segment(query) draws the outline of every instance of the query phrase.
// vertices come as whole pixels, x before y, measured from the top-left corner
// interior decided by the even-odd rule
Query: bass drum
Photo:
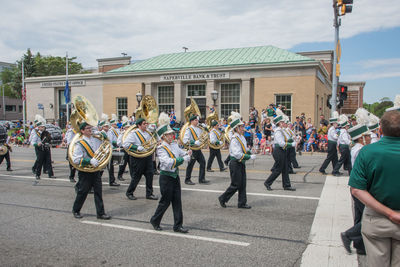
[[[123,164],[124,152],[121,151],[117,149],[115,150],[113,150],[112,155],[111,161],[113,165],[121,165]]]

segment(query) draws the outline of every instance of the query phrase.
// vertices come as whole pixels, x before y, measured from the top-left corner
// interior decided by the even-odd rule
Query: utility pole
[[[352,13],[352,8],[353,0],[333,0],[334,20],[334,26],[335,30],[334,37],[334,51],[333,68],[332,73],[333,71],[332,80],[332,96],[330,100],[331,107],[331,114],[333,117],[333,113],[337,108],[337,92],[338,82],[340,74],[340,64],[338,64],[340,60],[341,54],[341,50],[339,36],[339,28],[341,25],[341,21],[340,16],[344,16],[347,13]]]

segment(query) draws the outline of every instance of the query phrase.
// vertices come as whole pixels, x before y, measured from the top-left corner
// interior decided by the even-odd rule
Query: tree
[[[363,103],[363,107],[372,113],[379,117],[381,117],[384,113],[386,109],[393,106],[393,102],[389,100],[386,100],[390,98],[387,98],[385,97],[380,100],[380,102],[375,102],[372,104]]]
[[[22,98],[22,60],[24,65],[24,74],[25,78],[32,77],[50,76],[59,75],[66,75],[66,57],[42,56],[39,52],[34,56],[28,47],[26,54],[23,55],[22,59],[16,62],[16,66],[10,69],[7,69],[2,73],[1,77],[3,84],[7,84],[6,85],[5,93],[9,92],[12,97]],[[77,57],[68,58],[68,73],[71,74],[87,73],[87,71],[84,71],[81,63],[73,62]]]

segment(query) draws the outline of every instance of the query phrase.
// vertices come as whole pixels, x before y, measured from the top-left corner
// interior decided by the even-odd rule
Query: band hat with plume
[[[348,125],[348,117],[346,115],[342,114],[343,115],[340,115],[338,119],[338,123],[340,127],[344,127]]]
[[[348,132],[352,140],[354,141],[363,136],[364,135],[369,135],[370,133],[368,127],[364,124],[357,124],[349,129]]]
[[[108,115],[103,113],[101,116],[101,118],[99,122],[98,126],[101,126],[108,125]]]
[[[125,127],[129,125],[129,118],[128,117],[124,115],[122,118],[122,127]]]
[[[196,119],[198,119],[199,121],[199,116],[196,114],[192,114],[189,119],[190,122]]]
[[[110,124],[116,124],[118,120],[118,119],[116,115],[117,114],[111,114]]]
[[[230,116],[232,120],[231,121],[230,125],[231,129],[233,129],[240,125],[244,125],[244,124],[241,120],[241,115],[239,113],[232,111]]]
[[[332,116],[329,120],[330,123],[334,123],[338,121],[339,115],[340,114],[336,111],[334,111]]]
[[[46,123],[46,121],[41,115],[37,114],[35,116],[35,121],[34,119],[36,127],[40,126],[44,126]]]
[[[278,124],[280,122],[284,122],[285,120],[285,116],[286,116],[281,110],[277,108],[275,112],[276,113],[276,117],[273,120],[273,122],[274,124]]]
[[[370,121],[370,114],[366,109],[362,108],[358,108],[355,114],[354,115],[357,122],[357,125],[353,126],[354,127],[349,128],[348,132],[352,140],[354,141],[363,136],[363,135],[367,135],[370,134],[369,130],[367,126]]]
[[[379,122],[380,122],[379,118],[375,115],[371,113],[369,113],[369,123],[367,125],[370,131],[371,131],[375,130],[379,128]]]
[[[156,132],[160,139],[163,135],[170,133],[174,133],[174,131],[170,126],[170,119],[168,115],[164,112],[162,112],[159,117],[158,122],[159,127],[156,130]]]
[[[395,110],[400,111],[400,95],[396,95],[394,103],[394,106],[386,109],[386,111],[390,111]]]
[[[212,120],[211,125],[213,127],[217,125],[218,125],[218,121],[214,120]]]
[[[138,118],[135,123],[137,125],[141,124],[144,120],[145,122],[145,119],[143,118]]]

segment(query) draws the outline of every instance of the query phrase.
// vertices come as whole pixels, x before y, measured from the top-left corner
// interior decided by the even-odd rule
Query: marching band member
[[[6,165],[7,171],[14,171],[11,169],[10,152],[12,152],[12,149],[10,145],[10,136],[7,136],[7,138],[4,144],[0,144],[0,149],[1,151],[4,147],[4,145],[7,149],[7,152],[3,155],[0,156],[0,165],[3,161],[5,157],[6,160]]]
[[[173,228],[175,232],[186,233],[189,231],[182,226],[183,222],[183,218],[181,198],[181,187],[178,167],[185,161],[189,162],[192,151],[190,150],[186,153],[184,150],[180,149],[178,145],[174,140],[174,133],[169,124],[169,116],[164,112],[160,114],[159,121],[159,126],[156,131],[158,136],[162,139],[162,143],[157,149],[157,153],[160,163],[160,176],[159,180],[161,196],[158,206],[150,221],[154,229],[158,231],[162,230],[160,224],[163,216],[170,204],[172,204],[174,220],[174,224]]]
[[[276,126],[274,130],[275,135],[274,136],[274,141],[273,157],[275,161],[274,166],[271,171],[273,171],[264,183],[265,187],[270,191],[272,190],[271,185],[281,173],[282,175],[282,183],[284,190],[295,191],[296,189],[292,187],[290,181],[288,171],[287,154],[286,149],[293,146],[292,140],[286,138],[282,128],[286,119],[286,115],[278,115],[272,120]]]
[[[371,113],[369,113],[369,121],[368,125],[367,125],[370,132],[371,138],[371,143],[374,143],[379,141],[378,133],[379,127],[379,118],[373,114]]]
[[[296,136],[295,132],[291,129],[291,125],[289,119],[286,123],[287,126],[285,130],[285,133],[287,133],[288,139],[294,140],[293,141],[293,145],[289,148],[287,149],[288,153],[289,173],[291,174],[295,174],[295,171],[294,173],[293,168],[301,168],[298,163],[296,157],[296,146],[297,148]]]
[[[207,171],[210,172],[214,172],[211,168],[214,159],[216,156],[220,170],[222,172],[226,170],[226,167],[224,167],[224,163],[222,162],[220,149],[214,149],[210,147],[210,153],[209,158],[207,164]],[[211,143],[217,146],[221,144],[221,140],[223,137],[224,139],[222,131],[221,133],[218,128],[219,126],[218,122],[214,119],[211,123],[212,129],[209,134],[210,142]]]
[[[350,149],[349,147],[351,143],[351,140],[347,130],[348,130],[349,126],[348,119],[346,115],[342,114],[339,118],[339,125],[341,128],[339,133],[338,142],[339,149],[341,156],[339,160],[335,166],[333,170],[332,175],[336,176],[340,176],[341,174],[339,171],[342,165],[344,165],[344,168],[349,171],[349,175],[351,171],[351,164]]]
[[[111,126],[107,132],[107,136],[114,150],[118,148],[117,141],[120,134],[120,132],[117,126],[117,123],[118,119],[116,115],[112,113],[110,122]],[[111,183],[115,183],[114,166],[112,161],[111,160],[107,167],[110,177],[110,186],[111,184]]]
[[[31,140],[31,145],[35,146],[35,151],[37,155],[36,173],[36,180],[34,184],[37,184],[40,177],[42,168],[44,164],[46,164],[45,168],[48,172],[48,178],[55,178],[51,164],[51,160],[47,158],[50,157],[50,145],[51,137],[49,132],[45,130],[45,126],[44,126],[46,122],[44,118],[37,114],[35,118],[37,122],[36,125],[39,130],[35,130]]]
[[[328,146],[327,157],[321,166],[319,170],[319,172],[325,175],[327,174],[325,171],[331,161],[332,163],[332,168],[334,168],[338,161],[337,148],[338,133],[337,135],[338,122],[339,114],[335,111],[333,114],[332,118],[328,119],[331,125],[328,131],[327,138],[328,136]]]
[[[153,166],[152,155],[147,156],[142,158],[129,155],[129,164],[131,179],[131,181],[126,193],[127,198],[131,200],[136,200],[137,198],[133,194],[143,174],[146,179],[146,199],[156,200],[159,198],[153,194],[153,175],[154,170]],[[137,129],[130,132],[122,144],[124,148],[129,150],[133,152],[145,152],[145,148],[142,145],[153,138],[149,131],[147,131],[147,124],[146,120],[142,118],[138,118],[136,121]]]
[[[80,211],[84,203],[91,188],[93,188],[94,194],[94,198],[96,209],[97,218],[100,219],[107,220],[111,219],[111,216],[107,215],[104,210],[104,206],[102,196],[102,192],[101,171],[89,172],[78,170],[78,176],[80,185],[77,189],[77,194],[74,202],[72,211],[75,218],[79,219],[82,218]],[[95,151],[99,148],[103,141],[92,136],[92,126],[83,121],[79,126],[80,131],[82,135],[82,139],[77,141],[72,158],[73,162],[81,167],[91,165],[95,167],[99,166],[99,161],[93,157]]]
[[[70,182],[76,182],[75,180],[75,176],[76,170],[71,164],[68,160],[68,149],[70,145],[72,140],[75,137],[76,133],[75,131],[71,126],[69,122],[67,126],[68,129],[65,135],[65,137],[67,145],[67,153],[66,158],[69,164],[70,173],[69,178]]]
[[[122,125],[121,129],[122,129],[118,137],[117,142],[117,146],[122,148],[122,138],[124,134],[125,130],[127,130],[130,126],[129,122],[129,118],[127,116],[123,116],[122,119]],[[123,164],[119,166],[118,176],[117,176],[120,181],[124,181],[123,174],[127,165],[129,161],[129,154],[124,150],[122,150],[124,154],[123,160]]]
[[[238,191],[238,208],[249,209],[252,207],[247,204],[246,187],[246,170],[245,161],[250,159],[255,160],[256,156],[251,154],[248,149],[246,140],[244,136],[244,124],[239,117],[238,119],[232,120],[230,125],[234,132],[233,136],[232,136],[229,148],[230,161],[229,163],[231,182],[230,186],[226,190],[222,195],[218,197],[219,202],[222,208],[226,208],[226,204],[234,194]]]
[[[194,165],[196,161],[200,163],[199,182],[201,184],[207,184],[210,182],[205,179],[205,170],[206,164],[204,156],[200,148],[199,150],[193,150],[191,159],[187,167],[185,180],[185,184],[194,185],[194,184],[191,180],[191,176]],[[190,125],[186,130],[184,134],[183,141],[184,144],[189,144],[190,147],[195,146],[200,146],[202,142],[198,139],[202,135],[203,131],[202,129],[198,127],[199,119],[198,115],[192,115],[189,120],[190,121]]]
[[[241,115],[238,113],[234,111],[231,111],[231,116],[229,116],[228,120],[230,119],[231,122],[237,119],[241,119]],[[228,133],[228,140],[227,140],[229,143],[233,135],[234,134],[233,129],[230,129]],[[228,166],[229,166],[230,156],[228,152],[227,158],[224,161],[225,165]]]
[[[347,252],[351,253],[350,245],[353,240],[353,247],[356,248],[357,254],[365,255],[365,248],[361,232],[361,221],[363,212],[365,207],[363,203],[358,199],[352,195],[353,205],[354,225],[346,231],[341,233],[341,238],[344,246]],[[350,128],[348,132],[352,140],[355,144],[351,149],[351,165],[354,166],[355,161],[361,149],[365,146],[371,143],[371,136],[367,126],[370,122],[369,118],[368,111],[363,108],[359,108],[355,113],[357,120],[356,118],[358,124]]]
[[[104,114],[102,114],[100,124],[99,122],[99,126],[101,126],[101,132],[106,135],[107,139],[109,139],[109,136],[112,135],[112,131],[110,129],[110,124],[108,121],[108,115]],[[114,168],[111,161],[110,162],[107,166],[107,168],[109,175],[109,186],[120,186],[120,184],[116,183],[115,180],[114,172]],[[112,143],[112,145],[116,144],[116,139],[113,144],[110,139],[110,143]]]

